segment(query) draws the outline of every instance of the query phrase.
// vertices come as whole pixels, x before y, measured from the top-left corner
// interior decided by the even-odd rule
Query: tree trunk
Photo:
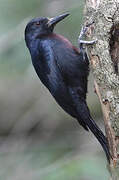
[[[112,180],[119,180],[119,75],[118,71],[119,53],[119,0],[86,0],[85,17],[85,24],[88,24],[94,21],[94,25],[91,25],[90,29],[87,34],[87,38],[92,40],[93,39],[97,39],[97,44],[88,47],[88,52],[90,59],[90,63],[92,68],[95,81],[95,89],[100,101],[103,113],[104,119],[105,129],[108,140],[110,151],[112,158],[109,165],[109,170],[111,174]]]

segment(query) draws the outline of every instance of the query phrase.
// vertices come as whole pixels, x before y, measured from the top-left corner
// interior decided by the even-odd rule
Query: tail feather
[[[86,103],[85,97],[84,97],[80,94],[76,92],[79,92],[77,87],[73,88],[70,87],[69,90],[70,94],[72,98],[72,100],[75,105],[77,112],[77,116],[76,116],[78,121],[86,130],[90,129],[90,130],[95,136],[98,140],[102,147],[105,153],[108,160],[109,162],[110,160],[110,154],[108,144],[107,138],[105,137],[103,133],[92,118],[90,114],[90,112]]]
[[[77,110],[79,115],[80,116],[81,116],[83,120],[86,125],[95,136],[98,140],[102,147],[105,153],[108,160],[109,162],[110,160],[110,154],[108,144],[107,138],[105,137],[103,133],[92,118],[90,114],[89,110],[85,101],[83,100],[82,102],[82,100],[78,102]]]
[[[93,133],[100,143],[105,153],[108,160],[109,162],[110,160],[110,154],[108,144],[107,138],[105,137],[103,133],[96,124],[92,118],[91,117],[88,124],[87,122],[87,125],[91,131]]]

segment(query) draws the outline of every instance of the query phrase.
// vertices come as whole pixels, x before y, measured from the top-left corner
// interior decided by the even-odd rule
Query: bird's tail
[[[78,103],[77,110],[80,117],[82,117],[83,122],[87,125],[85,126],[88,127],[98,140],[102,147],[105,153],[108,160],[109,162],[110,160],[110,154],[108,144],[107,138],[105,137],[103,133],[92,118],[90,114],[89,110],[85,101],[86,100],[80,100],[82,101],[78,101]]]

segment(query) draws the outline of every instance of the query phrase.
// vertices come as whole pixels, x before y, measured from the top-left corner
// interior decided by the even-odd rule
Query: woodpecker
[[[86,101],[87,88],[89,71],[89,59],[85,50],[83,44],[92,44],[96,41],[82,41],[82,37],[86,32],[88,28],[88,25],[82,29],[79,38],[79,44],[80,48],[74,47],[70,41],[61,35],[54,33],[54,28],[56,24],[68,16],[70,14],[66,13],[52,18],[40,17],[32,19],[27,25],[25,31],[25,38],[26,44],[30,52],[32,63],[38,76],[41,81],[50,92],[55,99],[58,104],[70,115],[78,120],[79,124],[86,130],[90,130],[95,136],[98,140],[106,154],[108,161],[110,158],[110,156],[107,139],[103,133],[92,118],[88,107]]]

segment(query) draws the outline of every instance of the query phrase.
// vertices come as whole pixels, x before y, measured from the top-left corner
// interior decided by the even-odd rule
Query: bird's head
[[[35,38],[41,37],[48,34],[52,33],[55,26],[55,25],[69,15],[70,14],[66,13],[52,18],[48,18],[42,17],[32,19],[27,25],[25,31],[25,38],[32,39],[37,39]]]

